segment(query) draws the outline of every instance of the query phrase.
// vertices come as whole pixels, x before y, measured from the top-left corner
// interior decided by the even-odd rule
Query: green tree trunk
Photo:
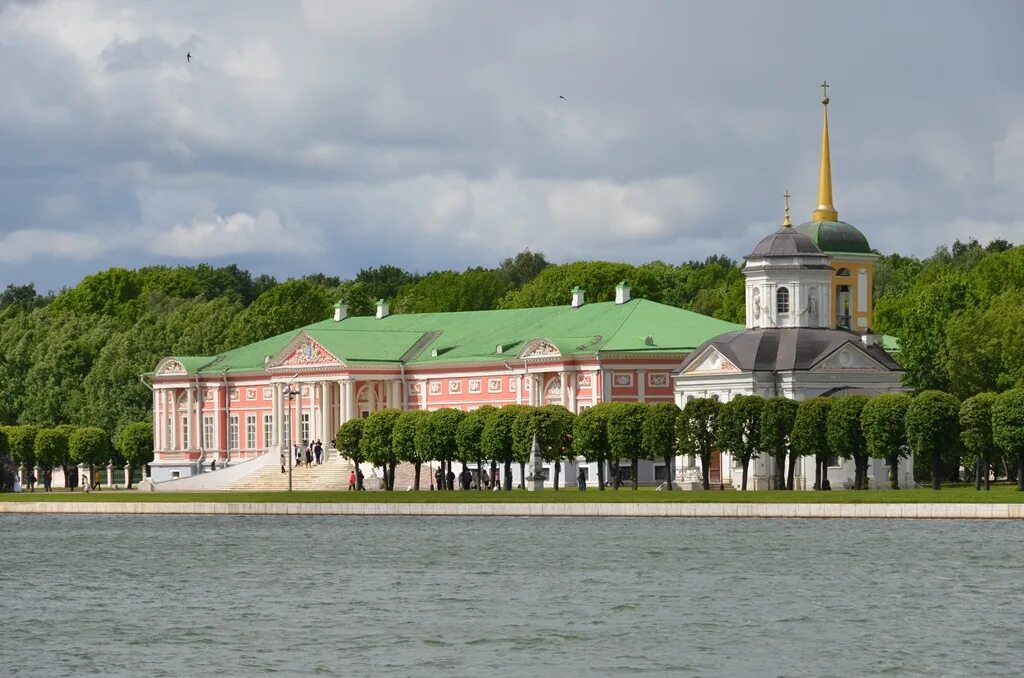
[[[827,459],[821,461],[821,488],[826,487],[828,479],[828,463]]]
[[[796,460],[796,456],[790,453],[788,460],[788,468],[785,489],[792,491],[794,488],[794,480]]]
[[[990,489],[991,464],[987,459],[984,464],[984,468],[985,476],[984,475],[985,490],[989,491]]]
[[[394,491],[395,474],[397,462],[393,461],[389,465],[389,491]]]
[[[706,453],[701,455],[702,463],[702,484],[705,491],[710,491],[710,459],[711,453]]]
[[[890,457],[890,473],[889,477],[891,489],[897,490],[899,489],[898,468],[899,461],[898,456],[894,455]]]
[[[932,455],[932,490],[941,490],[943,472],[943,466],[940,452],[936,451]]]
[[[559,488],[559,484],[561,467],[560,461],[556,461],[554,467],[554,479],[553,488],[556,492]]]
[[[747,489],[748,469],[749,465],[749,459],[743,459],[742,464],[741,489],[742,491],[746,491]]]
[[[615,459],[614,462],[609,462],[610,470],[613,474],[612,477],[613,489],[617,491],[621,485],[621,479],[619,471],[620,463],[620,459]]]
[[[1024,491],[1024,450],[1018,451],[1018,465],[1017,474],[1018,490]]]
[[[496,460],[492,459],[490,462],[490,468],[491,486],[492,488],[498,484],[498,477],[497,473],[498,467]]]
[[[505,491],[511,491],[512,487],[512,479],[511,460],[506,460],[504,463],[504,472],[503,485]]]
[[[975,474],[975,487],[976,491],[981,491],[981,478],[983,462],[980,455],[976,461]]]
[[[785,479],[786,463],[785,456],[780,457],[773,457],[774,461],[775,480],[774,485],[777,490],[786,488],[786,477]]]
[[[670,453],[666,453],[664,457],[666,472],[666,487],[669,491],[673,490],[673,471],[671,462],[674,456]]]
[[[420,491],[421,466],[421,462],[418,461],[414,463],[414,483],[415,491]]]
[[[599,491],[604,491],[605,485],[604,462],[599,461],[597,465],[598,483]]]
[[[482,457],[477,457],[476,462],[477,466],[476,471],[476,483],[477,491],[483,491],[482,483],[482,479],[483,461]]]
[[[634,491],[638,490],[638,458],[634,456],[631,460],[631,465],[632,487]]]
[[[815,461],[815,479],[813,489],[816,490],[820,490],[822,485],[821,484],[822,479],[821,476],[821,464],[820,460],[816,456]]]

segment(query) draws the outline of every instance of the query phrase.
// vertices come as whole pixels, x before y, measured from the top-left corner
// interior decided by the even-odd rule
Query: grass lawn
[[[153,502],[308,502],[467,503],[541,502],[545,503],[714,502],[759,503],[1024,503],[1024,493],[1017,491],[1016,485],[994,485],[990,491],[976,492],[972,485],[947,485],[940,492],[929,489],[814,492],[810,491],[731,491],[660,492],[647,487],[634,492],[629,489],[599,491],[593,488],[581,493],[574,488],[560,490],[496,492],[459,491],[449,492],[410,491],[386,492],[308,491],[278,492],[146,492],[106,490],[89,493],[58,491],[52,493],[30,492],[0,494],[0,501]]]

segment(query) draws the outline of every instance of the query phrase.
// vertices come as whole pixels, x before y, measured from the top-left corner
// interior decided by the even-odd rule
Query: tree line
[[[836,458],[854,461],[854,489],[867,489],[870,458],[886,460],[891,488],[899,489],[899,463],[914,454],[916,478],[931,480],[933,489],[940,489],[944,480],[960,480],[960,467],[973,469],[977,488],[988,487],[993,472],[1015,481],[1024,490],[1024,389],[1013,389],[1000,394],[982,393],[961,402],[954,395],[932,389],[918,394],[892,393],[869,397],[856,394],[796,401],[782,397],[737,396],[724,404],[713,398],[693,398],[681,409],[672,403],[602,403],[574,415],[559,405],[484,407],[469,412],[453,409],[403,411],[387,408],[345,423],[337,430],[336,443],[340,453],[357,465],[366,462],[383,469],[384,490],[394,490],[395,468],[402,462],[414,464],[414,488],[420,490],[421,465],[437,460],[445,474],[455,461],[476,466],[476,487],[483,488],[482,471],[489,463],[491,480],[500,478],[503,489],[512,490],[512,464],[520,465],[520,478],[525,478],[535,436],[544,461],[553,465],[553,487],[559,490],[562,462],[580,457],[597,464],[599,489],[619,487],[621,462],[630,461],[632,488],[637,489],[639,460],[664,461],[667,470],[678,453],[700,457],[703,489],[710,489],[711,455],[727,451],[742,469],[741,489],[747,490],[749,463],[763,455],[774,460],[774,488],[793,490],[796,458],[809,457],[815,460],[814,490],[829,487],[828,469]],[[673,482],[668,472],[666,482],[669,490]]]

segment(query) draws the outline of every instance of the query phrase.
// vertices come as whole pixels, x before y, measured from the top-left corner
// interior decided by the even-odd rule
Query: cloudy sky
[[[792,192],[794,217],[805,220],[815,205],[821,117],[819,82],[828,78],[836,208],[881,250],[925,255],[958,237],[1024,239],[1024,4],[1017,2],[685,2],[336,0],[143,3],[105,0],[0,2],[0,285],[33,281],[43,291],[75,283],[85,273],[116,265],[231,263],[284,278],[317,271],[349,277],[362,268],[390,262],[417,271],[491,264],[528,246],[557,261],[591,258],[681,261],[720,252],[739,257],[781,220],[783,190]]]

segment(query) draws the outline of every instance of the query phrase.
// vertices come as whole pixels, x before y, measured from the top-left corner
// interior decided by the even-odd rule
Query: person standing
[[[579,491],[586,491],[586,469],[582,467],[578,471],[577,479],[578,487]]]
[[[355,469],[350,471],[348,482],[348,491],[356,490],[357,481],[357,477]]]
[[[447,489],[450,491],[454,491],[455,475],[451,468],[450,462],[449,461],[448,470],[446,475],[447,483]]]
[[[444,482],[444,474],[443,469],[440,465],[434,474],[436,483],[435,486],[439,491],[445,489]]]
[[[45,469],[43,477],[44,491],[47,492],[52,492],[52,469]]]
[[[314,450],[316,463],[317,465],[321,465],[322,461],[323,447],[321,441],[318,439],[315,444]]]
[[[460,474],[460,485],[462,490],[469,490],[472,480],[472,475],[468,469],[464,464],[462,470]]]

